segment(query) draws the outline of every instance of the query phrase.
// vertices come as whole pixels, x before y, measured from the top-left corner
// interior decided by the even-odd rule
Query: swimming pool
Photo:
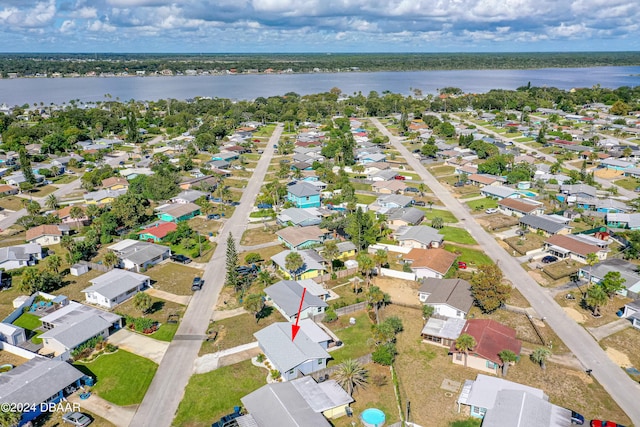
[[[362,412],[361,417],[360,415],[362,421],[365,426],[370,427],[380,427],[384,425],[386,418],[384,412],[376,408],[368,408]]]
[[[522,190],[518,190],[519,193],[525,196],[530,197],[535,197],[538,195],[535,193],[530,191]]]

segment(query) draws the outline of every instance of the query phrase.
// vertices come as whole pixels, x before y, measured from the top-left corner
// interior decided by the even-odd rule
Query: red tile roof
[[[167,222],[165,223],[161,223],[157,224],[139,232],[138,234],[149,234],[154,236],[159,239],[163,238],[169,233],[177,229],[177,225],[172,222]]]
[[[414,248],[403,258],[406,260],[412,260],[411,267],[414,268],[426,268],[435,271],[444,275],[452,265],[458,255],[440,248],[424,249],[418,248]]]
[[[498,364],[503,363],[498,355],[503,350],[510,350],[519,356],[521,349],[521,341],[517,340],[515,330],[493,320],[487,319],[469,319],[461,333],[471,335],[475,340],[477,344],[471,352],[483,358]],[[458,352],[455,348],[455,342],[451,347],[451,352]]]

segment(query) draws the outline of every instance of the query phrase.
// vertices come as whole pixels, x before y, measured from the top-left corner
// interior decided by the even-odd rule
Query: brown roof
[[[63,234],[61,232],[58,227],[59,226],[46,224],[44,225],[40,225],[31,229],[27,230],[26,235],[26,240],[30,241],[45,235],[60,236]]]
[[[577,254],[584,256],[588,255],[590,253],[597,253],[602,249],[597,246],[582,242],[576,239],[571,236],[565,235],[554,235],[550,237],[544,242],[565,249]]]
[[[394,180],[390,181],[377,181],[372,184],[372,187],[375,188],[381,189],[382,188],[388,189],[392,191],[399,191],[403,190],[407,187],[405,183],[401,180]]]
[[[444,275],[449,269],[457,257],[458,255],[439,248],[426,249],[414,248],[403,258],[407,260],[412,260],[411,267],[414,268],[427,268]]]
[[[461,279],[447,279],[425,278],[422,285],[419,289],[420,293],[424,293],[429,294],[427,301],[428,304],[446,304],[458,310],[468,313],[474,302],[474,299],[471,292],[471,286],[469,282]]]
[[[390,164],[385,162],[373,162],[366,164],[367,169],[368,168],[372,168],[374,167],[381,170],[386,170],[391,168]]]
[[[58,210],[55,214],[61,219],[63,219],[70,216],[70,212],[74,205],[68,205],[63,208]],[[77,206],[85,212],[86,208],[83,206]]]
[[[497,178],[495,177],[478,174],[472,174],[468,176],[469,180],[481,183],[482,184],[489,185],[497,181]]]
[[[128,182],[125,178],[121,177],[110,177],[103,180],[102,181],[102,187],[105,188],[110,188],[116,185],[122,185],[128,187],[129,183]]]
[[[497,354],[504,350],[510,350],[519,356],[521,349],[521,342],[516,339],[516,330],[490,319],[469,319],[461,333],[471,335],[475,340],[477,344],[471,352],[480,356],[497,364],[503,363]],[[455,342],[451,347],[451,352],[458,352],[455,348]]]
[[[498,205],[506,207],[519,212],[528,214],[532,212],[541,207],[544,207],[544,205],[534,203],[526,201],[526,199],[521,199],[505,198],[498,202]]]
[[[299,227],[288,227],[278,231],[276,234],[281,238],[295,247],[309,240],[321,240],[322,236],[328,231],[315,226]]]
[[[0,184],[0,193],[5,193],[5,192],[17,190],[17,187],[12,187],[14,186],[4,184]]]

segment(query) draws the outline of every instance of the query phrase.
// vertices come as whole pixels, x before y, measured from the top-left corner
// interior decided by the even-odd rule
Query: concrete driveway
[[[124,407],[113,404],[101,398],[94,393],[86,400],[81,400],[78,393],[74,393],[67,398],[69,402],[79,404],[81,409],[88,411],[103,418],[118,427],[125,427],[129,426],[137,409],[137,405],[133,405]]]
[[[163,357],[169,346],[169,342],[161,341],[133,332],[127,329],[121,329],[108,337],[108,342],[122,349],[151,360],[158,364],[162,361]]]

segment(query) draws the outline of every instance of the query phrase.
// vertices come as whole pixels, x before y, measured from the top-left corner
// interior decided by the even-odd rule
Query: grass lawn
[[[366,204],[370,204],[374,202],[377,198],[375,195],[361,194],[356,193],[355,195],[357,200],[357,203]]]
[[[365,310],[341,316],[334,322],[326,324],[340,339],[344,343],[343,348],[330,352],[333,359],[328,362],[329,366],[338,364],[347,359],[354,359],[365,355],[373,351],[372,347],[368,342],[372,335],[371,330],[372,324]],[[356,318],[356,322],[353,326],[348,322],[351,317]]]
[[[632,178],[628,177],[626,178],[625,178],[613,181],[614,184],[631,191],[635,190],[639,185],[640,187],[640,181],[635,178]]]
[[[425,221],[432,221],[435,217],[439,217],[443,219],[444,223],[457,223],[458,221],[456,217],[450,212],[446,210],[440,209],[431,209],[428,207],[417,207],[425,212]]]
[[[446,244],[444,247],[445,250],[456,253],[460,254],[458,261],[462,261],[467,263],[471,265],[494,264],[493,260],[483,252],[478,250],[458,246],[451,244]]]
[[[256,390],[266,384],[267,370],[253,366],[249,360],[240,363],[220,368],[211,372],[203,374],[196,374],[192,376],[185,390],[184,396],[178,408],[177,413],[172,425],[178,427],[207,427],[224,415],[233,412],[233,407],[241,405],[240,398]]]
[[[357,182],[352,182],[351,184],[357,192],[358,191],[372,191],[372,186],[369,184]]]
[[[529,233],[525,235],[524,241],[520,236],[511,237],[504,240],[508,245],[520,255],[524,255],[531,250],[538,249],[542,247],[547,237],[541,236],[533,233]]]
[[[176,303],[152,297],[152,307],[149,312],[145,313],[144,317],[148,318],[160,323],[166,323],[169,314],[177,314],[182,315],[185,309],[184,306]],[[113,311],[119,314],[135,317],[142,317],[142,312],[134,307],[134,298],[130,298],[130,299],[116,307]]]
[[[54,185],[55,184],[66,184],[74,181],[79,178],[77,177],[79,176],[66,174],[51,179]]]
[[[481,199],[473,200],[466,202],[470,209],[474,211],[478,211],[483,210],[489,208],[497,208],[498,204],[497,200],[489,198],[485,198]]]
[[[241,240],[241,245],[250,246],[273,242],[277,241],[277,237],[275,233],[281,227],[273,226],[267,226],[267,228],[262,227],[247,229],[243,234]]]
[[[162,341],[171,342],[178,328],[179,324],[171,324],[163,323],[157,331],[149,337]]]
[[[255,137],[270,137],[273,132],[276,126],[277,125],[267,125],[261,127],[253,133],[254,138]]]
[[[327,303],[331,306],[339,302],[342,306],[350,305],[367,300],[364,292],[354,293],[352,284],[347,282],[349,278],[342,278],[338,280],[339,285],[336,286],[330,289],[341,297],[339,300],[332,300]],[[361,281],[361,286],[363,286],[365,282]]]
[[[452,242],[456,243],[472,245],[477,243],[465,229],[454,227],[444,227],[438,231],[444,236],[444,240],[448,242]]]
[[[30,193],[33,197],[43,197],[48,195],[52,193],[57,190],[58,190],[58,188],[52,185],[44,185],[46,186],[38,187],[34,188]]]
[[[14,325],[19,326],[25,329],[26,334],[34,344],[39,344],[43,341],[37,337],[44,332],[35,330],[39,328],[43,325],[42,324],[39,317],[33,314],[29,313],[24,313],[13,322]]]
[[[247,183],[247,181],[238,179],[229,178],[225,178],[224,183],[225,186],[227,186],[235,188],[242,188],[246,187]]]
[[[427,168],[431,173],[433,175],[437,177],[440,176],[453,174],[455,171],[455,167],[446,165],[439,165],[437,166],[431,166]]]
[[[411,179],[412,180],[414,184],[417,180],[417,182],[421,182],[422,180],[418,174],[406,172],[404,171],[400,171],[399,174],[406,177]]]
[[[19,366],[27,362],[30,359],[23,358],[12,353],[5,351],[0,350],[0,365],[9,364],[13,365],[15,368],[15,366]]]
[[[23,208],[22,204],[25,199],[20,197],[14,196],[8,196],[0,198],[0,206],[1,208],[13,211],[17,211]]]
[[[83,364],[76,363],[75,366],[82,371],[91,375],[98,379],[91,390],[101,397],[117,405],[123,406],[137,404],[141,402],[155,374],[158,365],[150,360],[133,354],[123,350],[119,350],[115,353],[101,356],[91,363]]]
[[[149,269],[145,274],[151,278],[153,287],[160,290],[178,295],[192,295],[191,287],[193,278],[202,274],[201,270],[185,265],[172,262],[167,262]]]
[[[530,137],[517,137],[519,138],[515,138],[514,141],[522,143],[533,141],[534,141],[534,138]]]
[[[627,356],[631,365],[637,368],[640,367],[640,340],[637,339],[637,331],[630,327],[607,337],[600,341],[600,344],[604,349],[611,348],[621,352]],[[640,378],[635,377],[636,380],[640,380]]]

